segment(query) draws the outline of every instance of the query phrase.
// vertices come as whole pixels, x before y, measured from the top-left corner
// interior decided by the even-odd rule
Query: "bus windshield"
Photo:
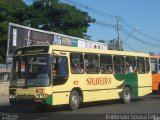
[[[13,66],[12,73],[11,86],[15,86],[19,87],[24,86],[22,87],[42,86],[46,86],[50,85],[50,76],[49,58],[48,60],[49,56],[47,55],[36,55],[32,56],[27,56],[19,57],[15,57],[13,61]]]

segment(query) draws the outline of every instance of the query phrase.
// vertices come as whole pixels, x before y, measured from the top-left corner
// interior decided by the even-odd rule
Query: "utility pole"
[[[121,50],[122,48],[120,35],[120,27],[119,23],[120,17],[116,16],[117,23],[117,27],[116,25],[117,29],[116,27],[118,38],[118,50]]]

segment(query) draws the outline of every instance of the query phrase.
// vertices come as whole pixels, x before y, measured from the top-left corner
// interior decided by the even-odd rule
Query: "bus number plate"
[[[44,93],[44,89],[38,88],[40,89],[36,89],[36,93]]]

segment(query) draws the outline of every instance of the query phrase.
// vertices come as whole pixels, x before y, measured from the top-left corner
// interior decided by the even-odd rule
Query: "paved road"
[[[23,119],[42,120],[46,120],[55,118],[59,120],[62,119],[66,119],[64,120],[71,119],[75,120],[74,119],[78,120],[85,119],[101,119],[105,120],[106,118],[110,118],[111,120],[110,116],[106,116],[109,114],[148,114],[151,116],[131,116],[134,118],[132,119],[139,118],[143,119],[150,118],[154,119],[152,118],[156,115],[153,114],[160,114],[160,100],[159,96],[151,94],[152,95],[149,95],[139,99],[135,99],[129,104],[124,104],[119,100],[115,100],[103,102],[99,102],[87,104],[83,105],[79,110],[75,111],[71,111],[67,108],[69,107],[64,106],[60,108],[57,108],[49,112],[45,112],[41,113],[36,110],[33,106],[28,106],[18,105],[20,106],[14,105],[10,105],[6,103],[0,104],[0,113],[2,113],[2,116],[0,117],[11,117],[15,118],[18,117],[19,119]],[[159,118],[156,120],[160,120],[160,117],[157,116],[155,116]],[[122,117],[126,117],[128,116],[124,116]]]

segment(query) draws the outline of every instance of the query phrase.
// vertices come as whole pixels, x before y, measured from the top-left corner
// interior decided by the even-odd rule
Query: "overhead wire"
[[[103,27],[112,28],[116,28],[116,25],[115,25],[108,23],[101,22],[96,20],[95,22],[98,26],[99,25]]]
[[[72,0],[63,0],[67,2],[75,5],[83,8],[92,11],[90,12],[94,12],[94,13],[104,17],[107,17],[113,20],[116,20],[116,16],[114,15],[109,14],[105,12],[100,11],[96,9],[90,7],[82,4],[74,1]],[[145,37],[149,39],[151,39],[155,41],[160,42],[160,39],[158,38],[153,37],[147,34],[140,31],[136,31],[136,32]],[[121,16],[121,19],[125,26],[126,25],[127,26],[131,29],[135,29],[135,27],[129,23],[123,18]]]
[[[130,49],[136,52],[140,52],[136,50],[125,42],[126,41],[122,41],[123,45],[124,44]]]
[[[146,41],[134,36],[135,35],[131,35],[129,33],[128,31],[124,30],[121,31],[127,35],[130,35],[131,38],[132,38],[146,45],[154,47],[159,47],[160,45],[160,44],[155,44],[151,42]]]
[[[149,39],[151,39],[155,41],[160,42],[160,39],[158,38],[153,37],[147,34],[140,31],[136,31],[137,33]],[[122,21],[124,24],[125,25],[131,29],[135,29],[136,28],[129,23],[123,18],[122,17]]]
[[[72,0],[62,0],[73,5],[83,8],[92,12],[103,17],[108,18],[112,20],[116,20],[117,18],[117,16],[109,14],[105,12],[103,12],[88,6]],[[141,39],[132,35],[129,36],[136,40],[144,44],[155,47],[159,47],[159,45],[151,43],[152,42],[148,42]],[[117,26],[118,25],[114,25],[109,23],[104,23],[96,20],[95,23],[96,24],[103,27],[108,28],[116,28]],[[160,42],[160,39],[150,36],[142,32],[138,31],[136,31],[136,32],[145,37],[149,39],[156,40],[154,41]],[[124,19],[125,18],[119,17],[124,25],[131,29],[135,29],[135,27],[133,26]],[[123,27],[124,28],[120,30],[127,35],[129,35],[129,32],[126,32],[125,28]],[[126,42],[123,42],[123,44],[126,44],[128,46]]]
[[[116,20],[116,16],[109,14],[105,12],[100,11],[91,7],[85,5],[74,1],[72,0],[63,0],[65,1],[72,4],[80,7],[88,10],[95,13],[96,14],[100,15],[101,16],[106,17],[113,20]]]

